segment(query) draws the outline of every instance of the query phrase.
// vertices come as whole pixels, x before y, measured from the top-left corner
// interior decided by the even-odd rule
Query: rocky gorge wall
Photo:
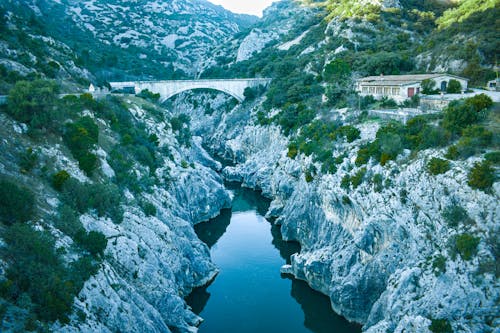
[[[334,151],[334,156],[346,155],[335,175],[318,175],[308,183],[303,174],[313,163],[310,157],[299,155],[295,160],[287,157],[287,140],[276,126],[255,126],[254,113],[260,109],[260,102],[245,103],[228,112],[220,109],[225,97],[219,95],[210,102],[215,112],[208,116],[201,106],[193,109],[186,100],[177,102],[176,112],[190,112],[193,132],[203,137],[204,143],[216,155],[232,161],[235,165],[226,167],[222,171],[225,180],[242,182],[244,186],[262,190],[263,194],[273,200],[267,215],[280,225],[284,239],[298,241],[301,245],[301,253],[292,256],[292,264],[281,269],[307,282],[310,286],[330,297],[332,308],[350,320],[364,324],[364,330],[368,332],[404,331],[427,332],[432,319],[443,318],[449,319],[454,329],[461,332],[491,332],[499,324],[497,319],[499,290],[494,272],[479,272],[480,262],[495,260],[492,251],[485,239],[498,237],[498,222],[500,210],[498,203],[499,183],[495,184],[491,195],[466,186],[467,172],[476,158],[453,163],[452,169],[443,175],[431,176],[426,172],[427,161],[432,157],[444,155],[445,150],[428,149],[413,157],[407,152],[384,167],[373,163],[367,166],[367,175],[381,174],[386,183],[381,190],[375,192],[373,183],[365,182],[355,189],[345,189],[340,186],[342,178],[346,173],[358,170],[354,163],[359,144],[373,140],[379,125],[375,121],[356,125],[361,131],[361,138],[352,143],[338,142]],[[452,238],[465,230],[480,235],[482,239],[477,256],[471,261],[454,258],[449,249]],[[442,210],[452,204],[463,206],[475,224],[453,228],[443,221]],[[445,272],[437,273],[432,261],[438,256],[445,256]]]

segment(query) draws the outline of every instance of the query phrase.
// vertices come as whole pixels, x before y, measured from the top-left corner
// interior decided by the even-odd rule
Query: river
[[[194,228],[200,239],[210,247],[212,259],[220,269],[220,273],[210,285],[195,289],[187,299],[194,312],[203,317],[204,321],[199,328],[199,333],[259,333],[276,332],[299,333],[349,333],[360,332],[360,326],[351,324],[331,310],[329,299],[324,295],[312,290],[305,282],[280,274],[280,267],[289,261],[290,255],[300,250],[298,243],[285,242],[281,239],[279,228],[268,221],[264,217],[269,204],[267,200],[254,191],[233,186],[234,196],[232,209],[223,211],[220,216],[210,222],[199,224]]]

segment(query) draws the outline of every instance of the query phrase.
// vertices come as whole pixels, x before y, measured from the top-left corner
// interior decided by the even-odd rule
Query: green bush
[[[95,231],[91,231],[87,233],[84,231],[80,231],[75,237],[76,241],[86,250],[94,257],[101,256],[103,255],[107,245],[108,241],[105,236],[105,235],[100,232]]]
[[[435,175],[442,174],[446,172],[450,169],[450,163],[449,161],[438,158],[433,157],[428,163],[427,165],[427,169],[430,174]]]
[[[428,95],[436,94],[440,91],[439,90],[435,88],[436,84],[436,82],[434,80],[430,79],[426,79],[421,82],[422,93]]]
[[[139,97],[145,99],[154,103],[154,102],[158,102],[158,101],[160,98],[160,94],[158,93],[154,93],[148,90],[149,89],[144,89],[138,94],[136,95]]]
[[[57,228],[67,235],[73,238],[79,233],[84,231],[83,227],[76,212],[69,205],[61,204],[58,210],[58,214],[54,221],[56,229]]]
[[[141,201],[141,207],[146,215],[147,216],[156,216],[157,212],[155,205],[148,201],[147,201],[143,200],[145,201]]]
[[[63,186],[63,193],[62,198],[64,202],[81,214],[85,213],[90,209],[95,209],[99,217],[109,217],[116,223],[121,223],[123,219],[123,211],[121,207],[121,192],[115,184],[86,184],[74,179],[68,179]]]
[[[35,195],[26,187],[17,185],[14,181],[4,178],[0,178],[0,221],[8,225],[18,222],[26,222],[33,218],[35,206]]]
[[[19,81],[9,93],[7,104],[7,111],[15,119],[21,122],[27,123],[32,127],[40,128],[45,127],[52,127],[52,122],[58,117],[55,108],[57,101],[57,95],[59,92],[59,87],[54,81],[38,80],[33,81]]]
[[[493,151],[495,152],[490,152],[484,155],[485,160],[488,162],[493,164],[494,165],[499,165],[500,163],[500,151]]]
[[[292,142],[292,143],[289,144],[288,147],[287,157],[294,159],[298,154],[298,148],[296,144]]]
[[[489,162],[485,161],[481,163],[476,162],[471,170],[468,175],[468,182],[469,186],[473,188],[478,189],[485,191],[489,190],[495,181],[496,179],[495,172],[491,166]]]
[[[350,178],[351,183],[353,187],[353,188],[357,188],[358,186],[362,184],[363,181],[366,174],[367,169],[365,168],[361,168],[361,169],[357,171],[355,175]]]
[[[477,247],[480,242],[480,238],[474,236],[466,233],[457,236],[455,240],[455,245],[456,249],[461,256],[465,260],[470,260],[477,252]]]
[[[25,224],[15,224],[4,231],[3,237],[7,247],[2,250],[3,256],[9,265],[6,271],[7,280],[4,284],[2,296],[14,302],[24,293],[29,296],[34,307],[34,311],[40,320],[52,322],[59,319],[63,324],[69,322],[67,317],[70,313],[74,298],[79,291],[81,287],[74,284],[70,275],[55,250],[54,242],[48,233],[37,231]]]
[[[383,177],[382,175],[377,173],[377,174],[374,175],[372,179],[372,182],[374,186],[374,191],[377,192],[381,192],[383,189]]]
[[[453,333],[452,327],[447,319],[431,319],[431,323],[428,328],[431,332],[436,333]]]
[[[32,148],[28,148],[26,151],[21,154],[19,162],[20,170],[22,173],[26,173],[31,171],[38,163],[39,157],[38,152],[33,150]]]
[[[453,227],[457,227],[460,223],[466,223],[468,224],[472,222],[465,209],[455,204],[447,207],[446,207],[442,213],[442,215],[444,219],[448,224],[449,225]]]
[[[491,144],[493,137],[493,133],[487,130],[482,126],[477,125],[473,125],[464,129],[462,133],[462,137],[456,145],[456,151],[457,157],[463,158],[467,158],[479,152],[483,149],[487,147]]]
[[[80,168],[89,175],[93,172],[97,165],[97,156],[89,151],[98,143],[98,136],[99,132],[98,127],[91,117],[85,116],[74,123],[67,123],[63,137],[66,144],[75,158],[78,160]]]
[[[448,83],[446,90],[447,94],[448,93],[454,94],[459,93],[462,91],[462,87],[459,81],[455,80],[456,79],[451,79]]]
[[[480,94],[464,100],[451,102],[445,110],[442,126],[453,134],[461,134],[462,130],[467,127],[476,123],[481,117],[481,113],[491,107],[493,103],[490,97],[484,94]]]
[[[52,184],[54,188],[58,191],[61,191],[62,189],[63,184],[70,178],[70,174],[66,171],[65,170],[61,170],[53,175],[52,178]]]
[[[438,255],[433,261],[432,265],[435,275],[438,276],[443,273],[446,272],[446,257],[445,257],[442,255]]]
[[[338,129],[338,130],[341,135],[345,136],[346,140],[350,143],[360,138],[360,130],[353,126],[343,126]]]

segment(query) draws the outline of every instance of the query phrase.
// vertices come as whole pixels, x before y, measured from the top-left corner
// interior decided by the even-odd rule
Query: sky
[[[262,16],[262,11],[273,3],[278,0],[208,0],[215,4],[220,5],[229,10],[235,13],[251,14],[253,15]]]

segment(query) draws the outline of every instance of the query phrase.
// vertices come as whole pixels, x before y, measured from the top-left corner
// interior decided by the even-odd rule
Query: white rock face
[[[250,59],[252,55],[256,52],[260,52],[269,42],[277,38],[278,34],[271,32],[263,32],[262,30],[254,28],[243,40],[241,43],[237,53],[237,57],[236,61],[238,62]]]

